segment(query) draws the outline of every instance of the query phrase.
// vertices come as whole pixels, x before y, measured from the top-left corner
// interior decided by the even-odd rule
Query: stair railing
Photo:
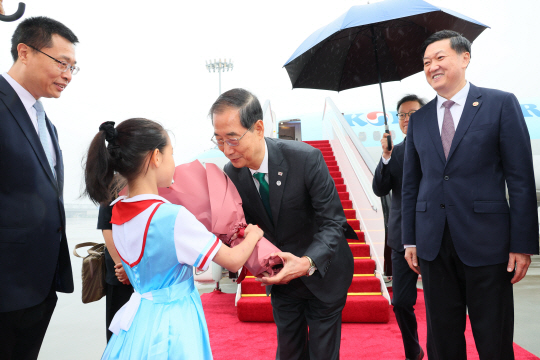
[[[381,200],[373,192],[371,183],[376,166],[368,151],[362,144],[333,101],[326,97],[322,122],[323,126],[323,139],[330,141],[333,149],[353,204],[361,224],[361,228],[364,233],[366,243],[370,245],[371,257],[376,263],[375,274],[381,282],[381,291],[384,297],[390,302],[390,297],[383,279],[384,269],[384,250],[385,228],[383,214],[377,211],[381,206]]]
[[[276,116],[272,109],[271,105],[270,100],[266,100],[266,101],[263,106],[262,111],[263,109],[263,121],[265,128],[265,137],[275,138],[277,137],[276,126]]]

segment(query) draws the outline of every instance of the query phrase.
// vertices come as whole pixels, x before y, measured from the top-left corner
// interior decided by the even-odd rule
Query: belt
[[[168,303],[182,298],[189,295],[195,288],[193,281],[187,280],[169,287],[155,290],[141,294],[135,291],[131,296],[129,300],[115,315],[108,329],[117,336],[121,330],[128,331],[138,310],[142,299],[146,299],[155,303]]]

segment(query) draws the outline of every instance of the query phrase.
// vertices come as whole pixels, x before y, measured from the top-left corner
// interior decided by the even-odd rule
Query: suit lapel
[[[281,204],[288,173],[288,167],[284,159],[282,152],[272,140],[266,139],[269,154],[268,155],[268,163],[269,171],[268,175],[269,181],[269,189],[270,205],[274,222],[274,226],[277,226]]]
[[[448,160],[449,160],[465,134],[478,111],[482,104],[481,98],[481,94],[478,88],[472,84],[470,85],[469,93],[465,102],[463,111],[456,130],[451,146],[448,156]],[[473,103],[478,103],[474,107]]]
[[[249,205],[253,210],[252,215],[260,220],[265,223],[267,227],[273,231],[274,227],[266,211],[254,182],[249,168],[243,168],[239,171],[238,178],[240,184],[242,185],[238,187],[239,191],[243,189],[245,193]]]
[[[15,91],[4,78],[3,76],[0,76],[0,100],[2,100],[16,121],[33,149],[43,168],[56,189],[58,190],[57,183],[52,172],[42,145],[38,135],[26,110],[23,104]],[[54,143],[56,139],[51,131],[51,137]]]
[[[437,96],[436,98],[426,105],[427,109],[426,114],[424,118],[427,124],[428,131],[438,154],[442,162],[446,164],[446,159],[444,153],[438,122],[437,111]]]

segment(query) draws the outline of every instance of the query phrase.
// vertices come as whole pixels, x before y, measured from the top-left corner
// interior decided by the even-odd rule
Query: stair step
[[[325,161],[327,166],[338,166],[337,161],[333,160],[327,160],[329,161]]]
[[[266,287],[260,285],[262,284],[256,280],[254,279],[256,278],[245,278],[242,282],[241,284],[242,294],[266,294]]]
[[[381,293],[381,282],[377,277],[373,276],[367,276],[365,277],[353,277],[353,280],[348,290],[348,293]]]
[[[347,192],[340,192],[338,193],[340,200],[349,200],[349,193]]]
[[[311,145],[314,144],[329,144],[329,140],[312,140],[310,141],[303,141],[306,143]]]
[[[346,240],[350,243],[349,244],[358,242],[363,243],[365,243],[365,236],[363,232],[364,231],[359,231],[355,230],[356,234],[358,238],[358,240],[354,239],[348,239]]]
[[[380,295],[365,295],[363,296],[347,296],[346,304],[342,313],[342,322],[352,323],[350,322],[359,323],[387,323],[390,319],[390,306],[387,299]]]
[[[336,185],[343,184],[344,182],[343,178],[333,178],[334,182]]]
[[[243,297],[238,300],[237,305],[237,316],[240,321],[249,322],[274,322],[272,309],[270,297],[264,296],[259,297]]]
[[[341,177],[341,172],[339,171],[330,171],[330,175],[334,178],[341,178],[342,176]]]
[[[356,219],[356,210],[354,209],[347,209],[345,210],[344,210],[346,218],[349,219]],[[336,185],[336,189],[337,187],[339,185]]]
[[[353,323],[387,323],[390,318],[390,306],[387,300],[381,295],[351,295],[347,297],[346,304],[342,313],[342,322]],[[270,297],[264,296],[256,297],[244,297],[240,298],[237,304],[237,315],[239,320],[245,322],[274,322]]]
[[[375,261],[371,259],[355,259],[354,262],[354,274],[374,274],[375,268]]]
[[[352,250],[353,257],[369,257],[370,255],[370,249],[369,245],[365,244],[350,244],[351,252]]]
[[[335,156],[323,156],[323,160],[326,162],[332,161],[336,161]]]
[[[353,230],[360,230],[360,221],[355,219],[353,220],[347,220],[348,224],[352,227]]]
[[[336,185],[336,189],[338,192],[338,193],[342,192],[346,192],[347,190],[346,185],[342,184],[338,184],[340,185]]]
[[[323,158],[330,157],[334,157],[334,159],[335,159],[333,151],[322,150],[321,153],[322,151]]]
[[[339,166],[330,166],[326,165],[328,166],[328,170],[332,172],[333,171],[340,171],[340,170]]]
[[[352,201],[350,200],[341,200],[342,205],[344,209],[352,209],[353,205],[352,207]]]

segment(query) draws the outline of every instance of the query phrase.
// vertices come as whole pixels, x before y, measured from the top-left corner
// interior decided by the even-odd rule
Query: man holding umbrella
[[[470,317],[474,338],[480,359],[513,359],[513,300],[512,285],[524,278],[531,260],[529,254],[538,254],[538,229],[535,186],[530,138],[518,101],[513,94],[497,90],[477,87],[466,80],[465,73],[471,58],[471,43],[457,32],[444,30],[429,36],[422,47],[424,70],[428,82],[437,93],[436,98],[413,114],[409,124],[405,156],[402,195],[402,241],[406,248],[405,256],[411,269],[422,274],[429,329],[433,347],[428,353],[430,359],[466,359],[465,328],[467,310]],[[509,205],[506,199],[505,184],[508,189]]]
[[[417,286],[418,274],[410,269],[404,257],[405,250],[401,242],[401,195],[405,146],[407,138],[389,150],[386,138],[391,135],[385,133],[381,141],[383,154],[374,174],[372,186],[375,194],[380,197],[388,195],[392,190],[392,199],[390,212],[388,220],[388,246],[392,249],[391,258],[393,273],[392,288],[393,292],[392,301],[393,308],[402,336],[406,359],[421,360],[424,356],[424,352],[419,343],[417,328],[417,321],[414,310],[417,298]],[[398,101],[397,107],[400,130],[406,135],[410,116],[425,105],[425,101],[414,94],[408,94]]]

